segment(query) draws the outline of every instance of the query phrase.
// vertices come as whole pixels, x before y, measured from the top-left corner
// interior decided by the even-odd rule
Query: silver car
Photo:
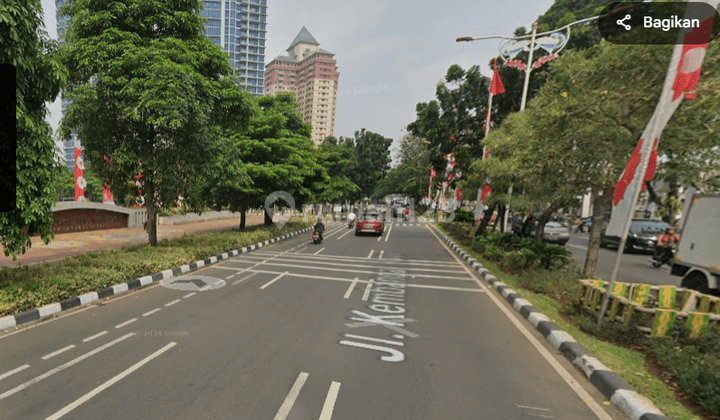
[[[546,223],[543,234],[543,242],[549,242],[564,245],[569,241],[570,237],[570,229],[558,222],[551,221]]]

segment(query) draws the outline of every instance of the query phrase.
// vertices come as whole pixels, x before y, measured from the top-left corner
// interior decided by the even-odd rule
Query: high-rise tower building
[[[241,79],[241,88],[255,95],[262,95],[264,91],[264,68],[266,40],[267,0],[203,0],[204,9],[200,14],[209,20],[205,27],[205,34],[212,42],[220,47],[229,54],[231,65],[236,68]]]
[[[319,145],[327,136],[334,136],[335,128],[335,119],[339,74],[334,54],[320,48],[320,45],[304,26],[287,49],[288,56],[278,56],[266,65],[265,91],[269,96],[285,91],[294,92],[299,103],[299,111],[303,114],[304,122],[312,126],[312,138],[315,144]]]
[[[70,171],[74,171],[75,147],[81,148],[80,141],[74,132],[70,137],[71,138],[64,139],[63,144],[67,166]],[[60,45],[63,45],[65,41],[65,33],[67,29],[69,21],[69,15],[60,15],[58,12],[56,17],[57,25],[57,32]],[[62,100],[62,116],[65,117],[70,100],[69,102],[63,95]],[[63,6],[66,0],[56,0],[56,10],[59,10],[61,6]]]

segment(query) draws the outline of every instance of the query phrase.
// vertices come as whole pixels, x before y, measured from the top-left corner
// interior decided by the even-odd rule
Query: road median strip
[[[467,253],[444,233],[431,224],[432,229],[469,265],[487,282],[494,288],[526,319],[557,349],[580,371],[584,374],[593,385],[617,408],[625,414],[632,420],[673,420],[664,415],[650,400],[642,396],[628,383],[594,357],[589,356],[589,352],[578,343],[571,335],[564,331],[519,294],[500,281],[481,264]]]
[[[18,313],[0,317],[0,332],[8,331],[20,325],[54,316],[63,311],[86,305],[99,300],[149,286],[170,278],[195,271],[202,268],[227,260],[238,255],[247,253],[261,248],[267,245],[283,241],[309,231],[312,227],[307,227],[302,229],[224,253],[185,265],[166,270],[122,283],[114,285],[92,292],[85,293],[81,295]]]

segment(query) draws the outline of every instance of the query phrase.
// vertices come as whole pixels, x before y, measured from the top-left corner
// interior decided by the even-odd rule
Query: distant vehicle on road
[[[568,227],[559,222],[553,221],[546,223],[543,232],[543,242],[555,243],[561,245],[565,245],[569,241],[570,237],[570,231]]]
[[[671,274],[683,277],[680,287],[687,287],[701,292],[718,294],[720,290],[720,195],[706,195],[696,194],[691,199],[681,231],[681,235],[673,262]]]
[[[656,241],[667,229],[673,226],[661,220],[649,219],[633,219],[630,228],[623,253],[630,253],[638,251],[654,253]],[[606,226],[601,233],[600,247],[613,247],[618,248],[620,243],[620,237],[606,235]]]
[[[369,212],[362,215],[357,221],[356,226],[355,235],[357,236],[363,233],[374,233],[378,235],[382,235],[384,228],[384,222],[382,214],[375,212]]]
[[[560,220],[551,220],[546,223],[543,232],[543,241],[546,242],[564,245],[570,240],[570,228]],[[511,226],[512,231],[516,234],[522,237],[534,237],[538,224],[536,215],[530,215],[524,218],[521,216],[515,217]]]

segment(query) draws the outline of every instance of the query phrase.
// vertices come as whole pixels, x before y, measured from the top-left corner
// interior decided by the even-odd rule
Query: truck
[[[681,224],[680,232],[681,236],[672,264],[671,274],[683,277],[681,287],[693,289],[706,294],[720,294],[720,194],[700,194],[690,193],[686,198]]]

